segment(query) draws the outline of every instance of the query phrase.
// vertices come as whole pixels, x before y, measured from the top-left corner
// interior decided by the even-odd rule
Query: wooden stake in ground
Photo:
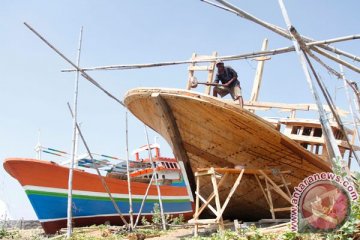
[[[131,183],[130,173],[129,166],[129,158],[128,141],[128,113],[126,110],[126,146],[127,164],[126,163],[127,171],[127,178],[128,188],[129,204],[129,208],[130,226],[130,230],[131,232],[134,226],[133,219],[133,213],[132,200]]]
[[[149,190],[152,184],[154,177],[154,173],[151,178],[147,188],[141,204],[139,211],[137,215],[137,217],[134,225],[134,229],[135,229],[141,216],[143,207],[148,195]]]
[[[161,193],[158,181],[158,175],[155,164],[154,163],[152,157],[152,155],[149,141],[147,129],[146,125],[144,125],[146,137],[148,148],[149,158],[153,171],[153,175],[155,175],[155,184],[157,189],[160,208],[162,222],[163,230],[166,230],[166,224],[163,207]]]
[[[73,121],[73,130],[72,149],[71,160],[69,169],[68,190],[68,195],[67,216],[67,238],[70,238],[72,234],[72,190],[73,172],[75,157],[77,154],[76,149],[77,143],[77,136],[76,138],[77,132],[76,128],[77,120],[77,105],[78,95],[79,75],[79,71],[77,71],[76,74],[74,92],[74,103],[73,108],[74,106]],[[83,28],[82,26],[80,32],[79,45],[77,57],[77,66],[79,67],[80,63],[80,59],[82,40]]]
[[[108,187],[106,182],[101,174],[99,169],[95,163],[93,156],[85,140],[84,136],[83,136],[78,124],[76,122],[76,126],[80,137],[89,155],[90,159],[92,162],[93,167],[96,171],[101,182],[111,201],[112,202],[114,207],[122,221],[123,221],[124,225],[128,226],[128,224],[126,220],[123,216],[110,191]],[[72,116],[73,114],[73,112],[68,102],[68,107],[71,114]]]

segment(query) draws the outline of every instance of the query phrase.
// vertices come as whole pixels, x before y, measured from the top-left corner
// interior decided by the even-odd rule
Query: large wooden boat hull
[[[8,173],[20,182],[26,193],[44,230],[48,234],[52,234],[65,227],[67,223],[68,179],[69,169],[52,162],[29,159],[13,158],[4,160],[4,168]],[[78,170],[74,170],[73,181],[73,226],[89,226],[95,224],[104,224],[106,221],[113,225],[121,225],[123,224],[100,180],[98,175]],[[160,186],[163,202],[164,212],[175,216],[182,213],[188,219],[191,215],[193,210],[186,187]],[[114,178],[104,177],[105,180],[112,195],[125,219],[129,219],[129,198],[128,194],[127,181]],[[132,182],[133,209],[135,217],[138,213],[148,185],[148,183],[142,183]],[[142,215],[150,218],[155,205],[153,204],[158,203],[158,194],[155,186],[151,186],[149,190],[149,194],[143,208]]]
[[[175,89],[140,88],[129,91],[126,95],[124,101],[128,109],[138,118],[164,137],[173,149],[176,158],[187,166],[189,181],[194,192],[195,188],[194,175],[198,168],[215,167],[243,168],[271,170],[273,172],[286,171],[291,172],[285,175],[286,181],[291,183],[290,189],[297,185],[306,177],[318,172],[331,171],[330,166],[317,156],[309,152],[294,141],[285,136],[277,130],[268,122],[247,110],[241,109],[236,105],[226,103],[220,99],[190,91]],[[268,204],[254,175],[246,173],[223,215],[226,218],[236,218],[244,220],[257,220],[271,217]],[[233,186],[236,175],[232,175],[226,182],[220,190],[221,201],[223,202],[227,196],[226,192]],[[277,193],[272,196],[275,207],[286,207],[290,204]],[[202,182],[200,192],[207,196],[212,192],[213,187],[211,181]],[[283,217],[289,217],[288,213],[276,216]],[[271,177],[276,180],[276,174]],[[185,156],[180,152],[185,151]]]

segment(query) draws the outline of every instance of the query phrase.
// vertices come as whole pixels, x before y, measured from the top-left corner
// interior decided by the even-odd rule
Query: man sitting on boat
[[[218,93],[221,97],[223,97],[230,93],[231,97],[235,100],[239,100],[239,104],[242,109],[243,105],[243,99],[242,97],[240,83],[238,79],[237,80],[237,75],[236,71],[232,68],[228,66],[224,66],[224,65],[223,61],[219,60],[216,61],[216,66],[218,70],[216,76],[214,83],[219,83],[220,80],[222,84],[223,85],[216,86],[214,87],[213,92],[213,96],[217,97]]]

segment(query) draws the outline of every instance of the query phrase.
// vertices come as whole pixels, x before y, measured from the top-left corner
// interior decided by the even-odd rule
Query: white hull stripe
[[[68,194],[68,190],[66,189],[57,188],[43,187],[28,185],[22,187],[26,190],[44,192],[57,193],[64,194]],[[89,196],[96,197],[106,197],[110,196],[107,193],[101,192],[84,191],[78,190],[73,190],[73,195]],[[162,199],[167,200],[189,200],[189,196],[162,196]],[[128,199],[128,194],[124,194],[112,193],[113,198],[119,198]],[[159,196],[149,195],[148,194],[147,199],[157,200]],[[144,195],[134,195],[133,193],[132,198],[144,199]]]

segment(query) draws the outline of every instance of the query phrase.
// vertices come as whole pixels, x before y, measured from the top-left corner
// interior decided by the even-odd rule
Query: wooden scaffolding
[[[290,171],[279,171],[259,169],[242,169],[220,168],[202,168],[195,172],[196,182],[196,193],[195,211],[193,219],[189,220],[189,223],[194,224],[194,236],[198,236],[198,229],[200,224],[217,224],[220,231],[224,230],[223,214],[237,188],[240,184],[244,174],[249,175],[253,175],[257,181],[267,203],[273,220],[276,219],[275,213],[277,212],[290,211],[291,207],[285,207],[277,208],[274,206],[273,197],[274,192],[276,193],[286,200],[291,206],[291,193],[288,187],[291,183],[286,182],[284,175],[290,173]],[[231,174],[235,174],[237,177],[224,202],[221,204],[219,193],[219,189],[224,183],[227,178]],[[201,179],[206,177],[210,177],[213,188],[212,192],[208,197],[203,197],[200,192],[201,186]],[[215,216],[215,218],[209,219],[199,219],[200,215],[207,207]],[[277,183],[270,177],[275,175],[281,178],[281,183]],[[215,199],[215,208],[210,204]],[[203,203],[200,207],[200,200]]]

